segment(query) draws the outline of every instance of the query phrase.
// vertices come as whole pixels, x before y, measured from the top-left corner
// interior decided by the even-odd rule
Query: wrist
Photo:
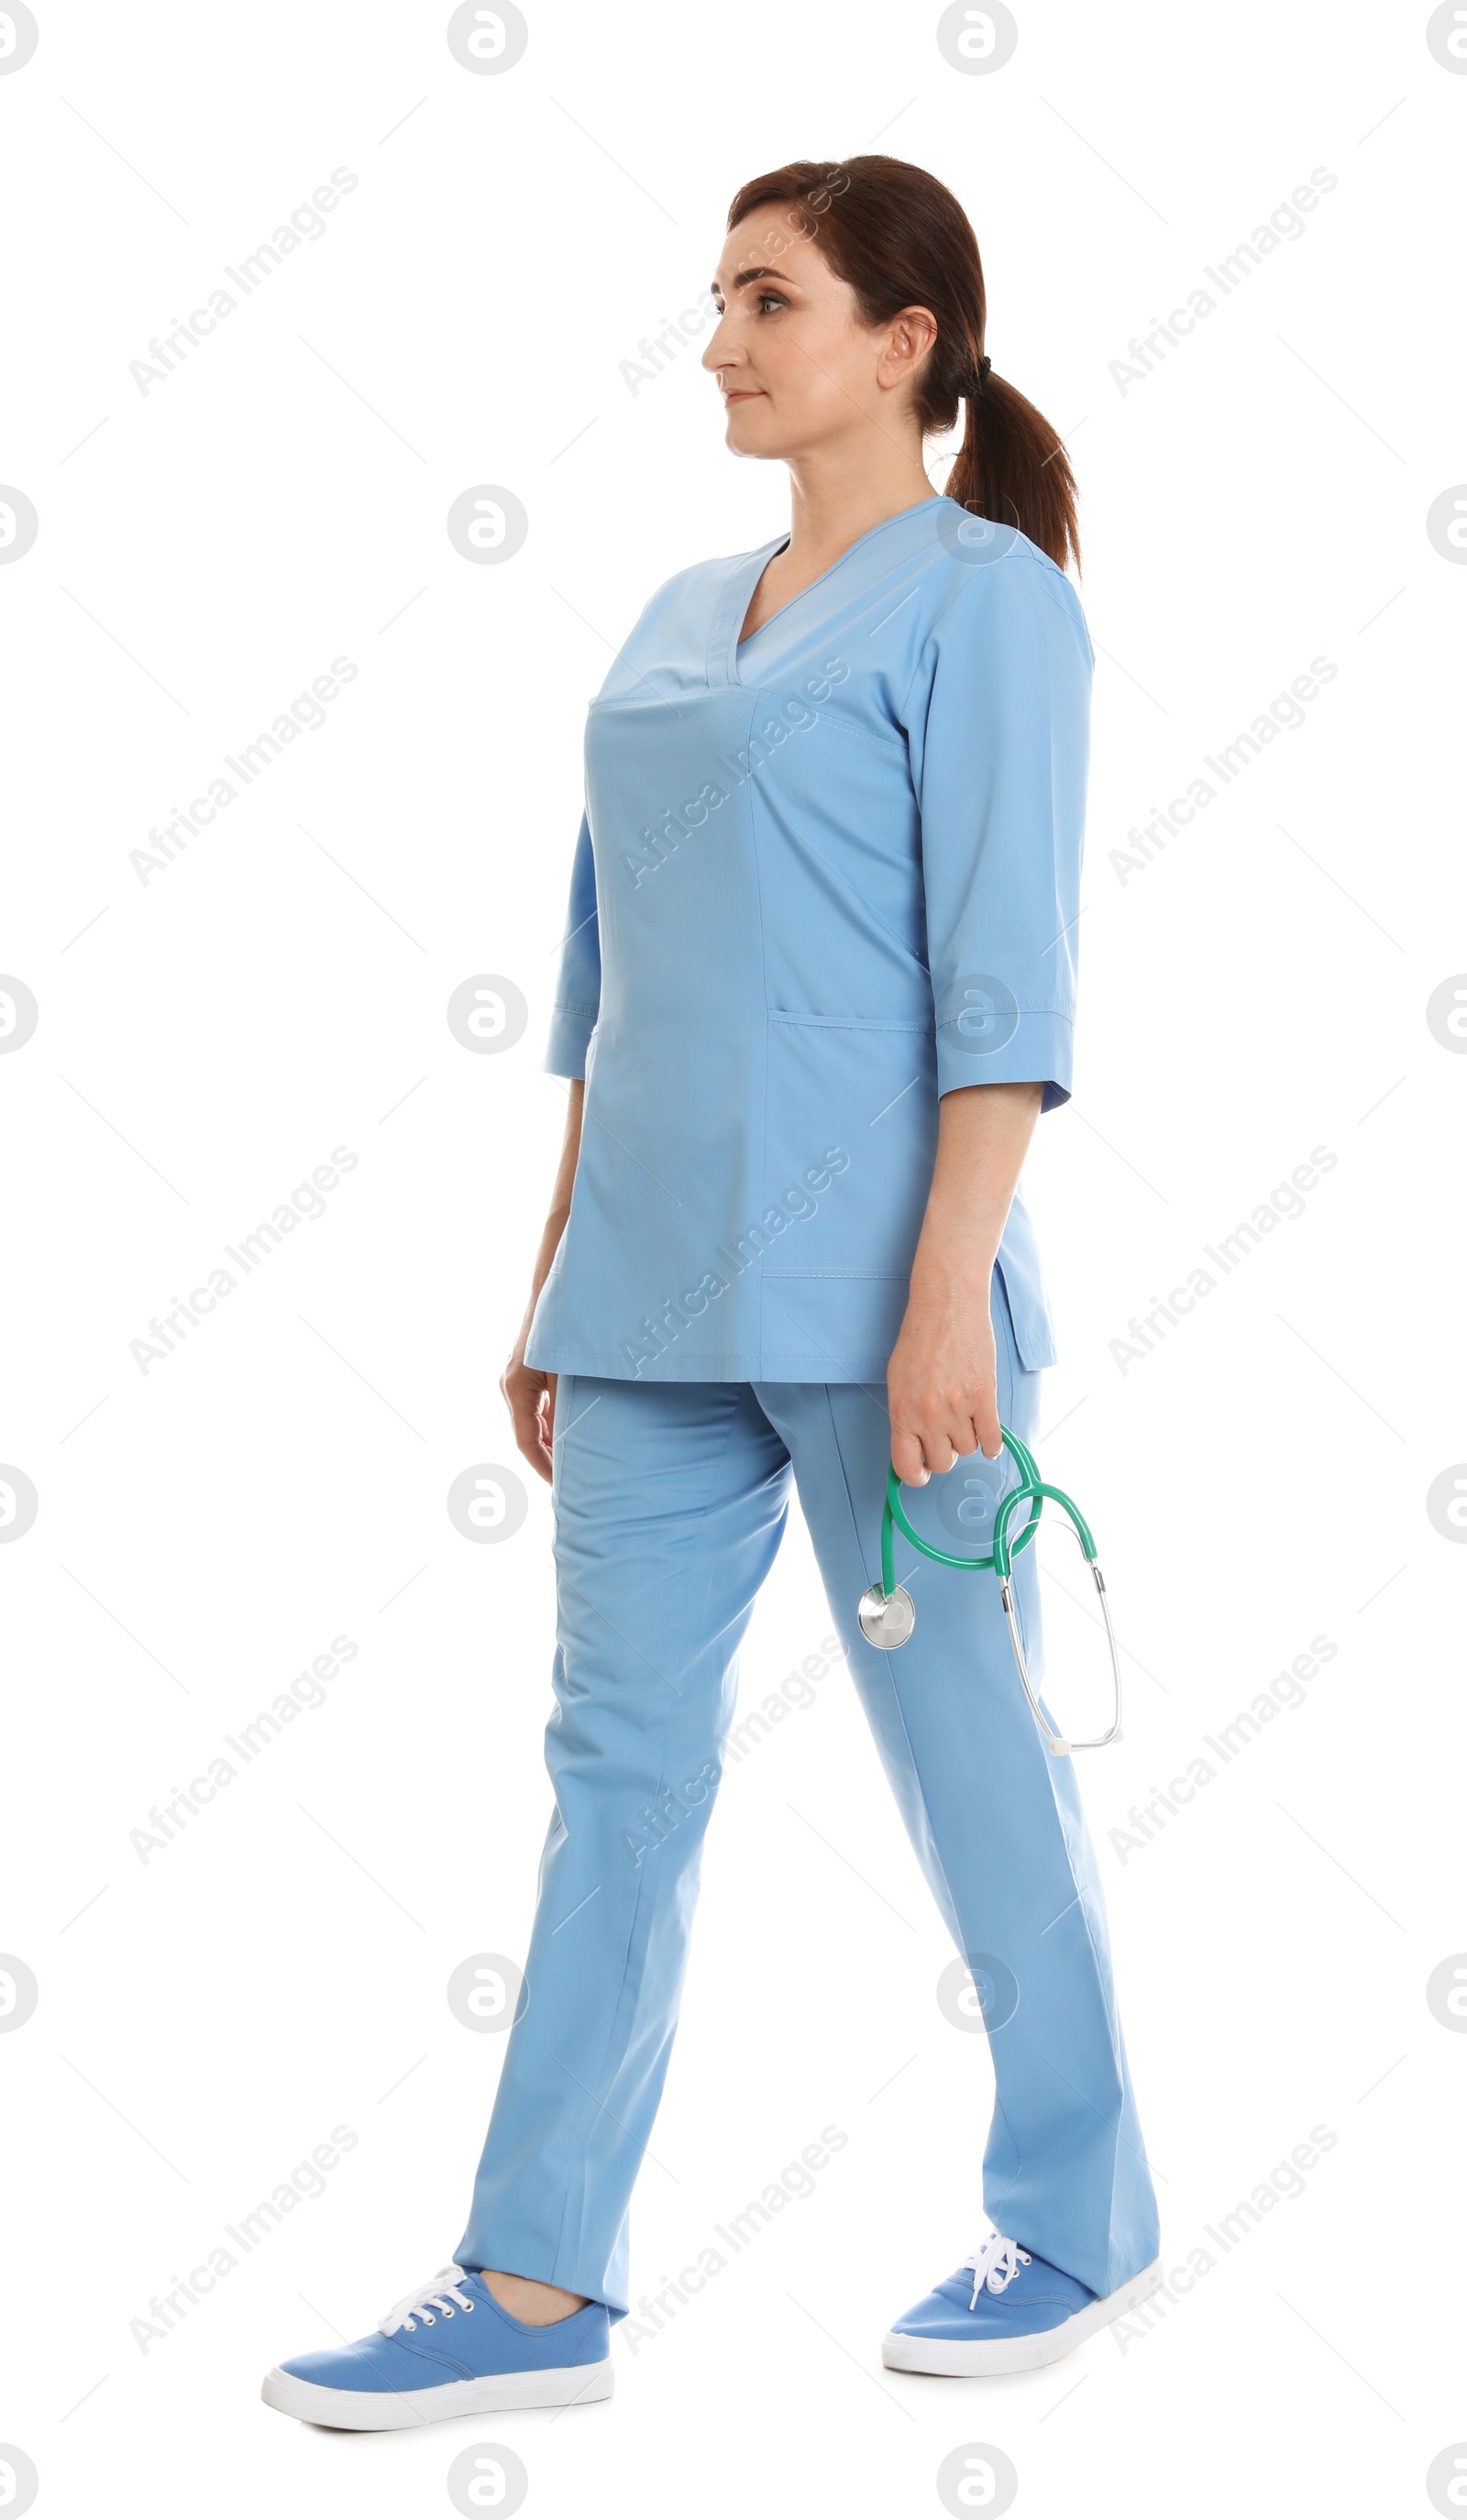
[[[960,1256],[940,1258],[917,1255],[909,1279],[910,1296],[922,1300],[987,1301],[997,1253],[984,1249],[976,1254],[966,1248]]]

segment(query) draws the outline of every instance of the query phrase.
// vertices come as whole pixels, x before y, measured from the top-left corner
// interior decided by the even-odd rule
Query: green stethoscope
[[[1031,1450],[1006,1427],[999,1427],[1003,1443],[1019,1468],[1020,1480],[999,1502],[994,1520],[991,1553],[979,1556],[954,1555],[938,1549],[915,1530],[902,1508],[899,1478],[890,1461],[881,1530],[882,1580],[862,1594],[857,1618],[866,1641],[883,1650],[895,1650],[907,1642],[913,1631],[917,1614],[910,1594],[894,1580],[894,1526],[925,1556],[942,1565],[968,1571],[992,1567],[999,1578],[1001,1603],[1019,1676],[1046,1749],[1054,1756],[1104,1746],[1122,1737],[1121,1673],[1106,1589],[1092,1533],[1077,1508],[1064,1492],[1042,1480]],[[1012,1559],[1034,1539],[1046,1499],[1062,1508],[1091,1573],[1109,1649],[1116,1708],[1110,1728],[1087,1741],[1071,1740],[1055,1732],[1035,1693],[1028,1672],[1013,1596]],[[1008,1532],[1017,1508],[1031,1500],[1033,1508],[1011,1545]]]

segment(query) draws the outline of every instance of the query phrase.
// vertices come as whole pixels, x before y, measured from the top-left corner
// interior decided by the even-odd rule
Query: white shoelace
[[[450,2318],[454,2314],[453,2304],[465,2312],[472,2312],[476,2305],[463,2288],[466,2281],[465,2270],[455,2264],[438,2272],[431,2281],[406,2295],[378,2322],[379,2332],[390,2336],[399,2329],[412,2334],[417,2318],[430,2327],[436,2323],[436,2311]]]
[[[976,2308],[979,2292],[986,2282],[987,2290],[996,2295],[1004,2290],[1017,2272],[1020,2266],[1031,2264],[1031,2253],[1024,2251],[1013,2239],[992,2230],[963,2262],[963,2272],[974,2271],[974,2281],[970,2310]]]

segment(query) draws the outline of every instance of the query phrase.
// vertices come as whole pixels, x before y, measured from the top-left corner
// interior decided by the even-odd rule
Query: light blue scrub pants
[[[669,2062],[721,1747],[735,1711],[738,1647],[785,1525],[792,1468],[837,1629],[909,1836],[959,1954],[996,1957],[1018,1984],[1017,2008],[988,2032],[997,2094],[984,2158],[984,2206],[995,2227],[1104,2295],[1157,2258],[1158,2221],[1115,2000],[1103,1899],[1071,1759],[1046,1753],[1015,1670],[993,1576],[938,1568],[897,1539],[897,1572],[919,1606],[914,1637],[892,1654],[868,1645],[855,1621],[858,1597],[880,1574],[879,1533],[891,1434],[883,1390],[852,1383],[648,1382],[562,1373],[558,1379],[553,1481],[559,1640],[545,1753],[555,1794],[526,1975],[457,2262],[517,2272],[601,2300],[619,2318],[629,2305],[627,2209]],[[1040,1372],[1020,1366],[1000,1281],[992,1289],[1000,1418],[1023,1439],[1034,1440]],[[985,1537],[944,1526],[937,1478],[903,1496],[915,1527],[949,1552],[978,1553]],[[1031,1675],[1039,1668],[1038,1577],[1029,1551],[1015,1562],[1021,1623]],[[973,1455],[947,1475],[960,1481],[984,1464]]]

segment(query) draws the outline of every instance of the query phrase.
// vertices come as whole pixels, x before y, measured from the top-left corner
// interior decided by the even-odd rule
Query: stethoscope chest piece
[[[913,1632],[915,1621],[915,1606],[904,1587],[898,1586],[886,1594],[880,1584],[873,1584],[861,1597],[857,1609],[858,1623],[866,1642],[883,1650],[894,1650],[906,1642]]]

